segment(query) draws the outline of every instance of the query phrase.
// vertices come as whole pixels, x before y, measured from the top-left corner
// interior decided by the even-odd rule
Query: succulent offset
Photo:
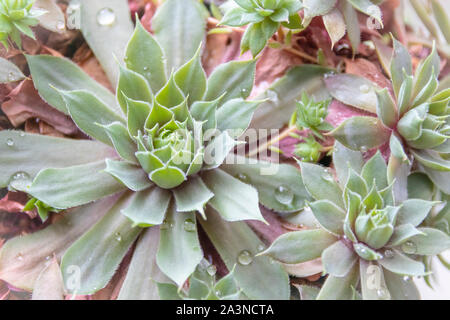
[[[302,8],[302,4],[300,0],[233,0],[235,4],[228,3],[226,12],[220,24],[228,26],[237,27],[248,25],[241,42],[241,51],[244,52],[250,50],[254,57],[258,55],[264,48],[269,40],[276,32],[281,25],[290,29],[299,29],[303,28],[301,19],[297,12]]]
[[[303,180],[307,189],[316,201],[309,204],[312,212],[320,225],[319,229],[293,232],[281,236],[263,253],[283,263],[290,264],[302,263],[321,257],[325,274],[329,275],[318,295],[317,299],[351,299],[359,296],[359,291],[364,299],[397,299],[418,298],[418,292],[409,276],[426,276],[425,266],[420,257],[437,255],[450,248],[450,237],[438,229],[420,226],[436,203],[420,199],[409,199],[400,204],[396,199],[392,181],[388,178],[386,162],[379,152],[364,164],[362,153],[353,151],[338,143],[335,147],[334,162],[339,184],[329,170],[318,165],[301,163]],[[372,276],[378,276],[379,282],[374,284],[368,279]],[[403,286],[403,290],[396,288],[399,284]]]
[[[38,17],[45,13],[44,11],[32,8],[35,0],[0,0],[0,42],[8,49],[8,40],[9,38],[20,47],[22,42],[20,34],[22,33],[34,39],[35,37],[30,27],[38,24]]]

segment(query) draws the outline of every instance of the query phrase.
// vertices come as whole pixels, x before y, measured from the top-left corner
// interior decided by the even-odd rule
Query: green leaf
[[[360,277],[359,272],[359,265],[360,264],[356,263],[350,272],[344,277],[339,277],[329,276],[326,280],[324,284],[317,297],[317,300],[348,300],[353,299],[355,290],[359,281]]]
[[[63,209],[70,208],[85,204],[119,192],[126,188],[107,173],[103,172],[105,168],[105,161],[98,162],[59,169],[46,169],[39,172],[28,191],[29,194],[56,209]]]
[[[143,191],[138,192],[134,194],[129,206],[122,210],[122,213],[132,221],[133,225],[137,225],[141,227],[148,227],[162,224],[171,199],[170,191],[156,187],[154,187]]]
[[[275,164],[263,161],[258,161],[254,163],[249,163],[249,159],[237,157],[235,164],[225,164],[220,167],[229,174],[236,177],[242,181],[251,185],[257,189],[260,203],[266,207],[277,212],[295,212],[304,208],[306,201],[311,199],[303,184],[300,171],[293,166],[285,164]]]
[[[358,15],[356,11],[351,4],[347,1],[339,1],[338,6],[343,15],[345,22],[347,26],[347,32],[350,42],[352,46],[353,56],[355,56],[358,51],[359,47],[361,43],[361,32],[359,24]]]
[[[330,12],[335,6],[337,2],[337,0],[324,0],[320,1],[314,0],[303,0],[303,4],[305,8],[305,17],[310,18],[317,16],[322,16]]]
[[[148,228],[142,232],[138,240],[124,281],[119,293],[118,300],[159,300],[158,287],[155,281],[169,281],[160,271],[156,263],[156,255],[159,244],[159,228]]]
[[[126,46],[133,32],[133,25],[129,8],[128,3],[122,0],[99,0],[88,4],[82,2],[78,13],[81,23],[81,31],[89,46],[99,61],[113,86],[117,84],[119,69],[117,65],[116,58],[120,61],[124,58]],[[113,14],[113,18],[109,18],[112,22],[102,24],[102,16],[109,16]]]
[[[311,209],[314,215],[322,227],[328,231],[336,235],[343,235],[343,227],[344,221],[346,217],[346,213],[340,208],[330,201],[328,200],[320,200],[310,204]]]
[[[316,300],[318,293],[319,295],[320,290],[318,287],[314,287],[305,285],[294,285],[299,291],[300,296],[301,300]]]
[[[19,68],[14,64],[8,60],[3,58],[0,58],[0,83],[6,83],[19,81],[24,79],[26,77],[25,76]]]
[[[398,108],[398,112],[401,117],[403,115],[410,110],[411,106],[411,101],[413,85],[413,76],[404,76],[404,80],[400,87],[398,94],[397,92],[398,98],[397,97],[398,102],[397,104]]]
[[[345,186],[348,178],[349,168],[353,168],[354,171],[359,174],[363,168],[364,162],[363,157],[361,152],[349,149],[337,141],[336,141],[334,146],[333,153],[333,161],[336,172],[339,182],[341,186]]]
[[[427,217],[430,211],[436,203],[434,202],[417,199],[408,199],[403,202],[397,217],[397,223],[398,225],[410,223],[415,227],[421,224],[423,220]]]
[[[290,293],[288,276],[280,264],[276,263],[267,257],[255,256],[263,244],[256,234],[252,231],[248,225],[242,222],[234,222],[230,223],[223,220],[218,213],[208,207],[207,220],[199,220],[203,228],[224,262],[229,271],[234,269],[234,277],[238,285],[243,291],[247,297],[251,299],[272,300],[285,300],[289,299]]]
[[[82,69],[68,59],[44,55],[36,55],[34,56],[26,56],[34,84],[42,98],[49,104],[60,111],[66,114],[68,113],[65,103],[60,95],[52,86],[60,90],[68,91],[81,90],[86,90],[94,94],[106,105],[114,112],[121,112],[119,107],[117,106],[116,99],[112,93],[86,74]]]
[[[181,90],[183,91],[184,95],[189,97],[190,103],[201,100],[205,93],[207,85],[207,79],[205,71],[203,69],[201,62],[201,47],[199,47],[197,51],[190,61],[185,64],[176,71],[174,77],[175,81]]]
[[[394,233],[390,240],[388,244],[390,246],[398,246],[404,243],[412,237],[419,234],[423,234],[423,233],[414,227],[411,223],[406,223],[408,224],[403,224],[396,227],[394,231]]]
[[[160,187],[166,189],[171,189],[178,186],[187,179],[185,173],[176,167],[167,166],[162,168],[155,170],[149,175],[150,179]]]
[[[228,133],[229,132],[224,131],[210,142],[205,149],[204,165],[204,169],[214,169],[218,167],[225,161],[227,157],[230,153],[239,143],[239,142],[233,139]]]
[[[401,140],[397,136],[396,134],[392,134],[389,143],[389,145],[392,155],[403,162],[409,162],[409,159],[403,147]]]
[[[377,103],[376,110],[378,116],[386,127],[390,128],[394,128],[398,120],[396,107],[394,102],[388,90],[385,88],[380,91],[376,91],[377,99]]]
[[[213,207],[226,221],[257,220],[264,222],[265,221],[260,211],[258,203],[258,193],[253,187],[244,183],[225,172],[219,169],[206,171],[202,174],[202,178],[208,188],[213,192],[214,196],[209,202],[209,205]]]
[[[434,170],[447,172],[450,171],[450,161],[444,159],[440,157],[440,155],[432,151],[426,150],[413,150],[410,152],[412,152],[416,160],[424,166]]]
[[[330,94],[336,99],[348,105],[373,113],[377,113],[377,99],[376,90],[379,88],[373,82],[363,77],[350,74],[337,74],[326,77],[324,81]]]
[[[340,10],[336,8],[334,9],[322,17],[325,27],[331,39],[332,47],[342,38],[345,36],[346,30],[346,24],[343,16]]]
[[[263,252],[262,255],[267,255],[280,262],[290,264],[295,264],[309,261],[320,257],[323,251],[338,240],[335,236],[324,230],[317,229],[313,230],[299,231],[286,233],[277,238],[268,249]]]
[[[209,129],[215,129],[217,121],[216,118],[216,111],[221,100],[223,96],[213,101],[197,101],[190,107],[190,112],[193,118],[198,121],[206,121],[202,127],[205,131]]]
[[[378,6],[374,5],[374,2],[370,0],[348,0],[352,5],[355,8],[359,11],[374,18],[382,25],[383,25],[382,17],[382,13],[380,8]]]
[[[414,199],[431,200],[434,195],[435,190],[434,189],[435,187],[433,183],[425,173],[419,172],[414,172],[408,176],[408,196],[410,199]]]
[[[132,227],[131,222],[121,214],[121,210],[128,204],[129,196],[123,196],[109,212],[87,232],[72,245],[65,253],[61,262],[61,269],[66,287],[67,291],[73,294],[92,294],[105,287],[113,276],[119,265],[131,246],[138,236],[142,229],[136,227]],[[76,274],[80,276],[79,281],[72,283],[74,275],[74,270],[77,270]]]
[[[152,26],[155,36],[165,53],[167,60],[167,70],[170,74],[171,70],[177,69],[193,57],[205,36],[206,19],[200,4],[194,0],[167,0],[158,9],[152,21]],[[189,39],[188,43],[185,39]]]
[[[424,170],[436,186],[446,194],[450,194],[450,172],[447,172],[437,171],[430,168],[424,167]]]
[[[138,162],[137,161],[135,154],[137,150],[135,142],[132,140],[126,127],[120,122],[114,122],[107,125],[102,126],[106,132],[110,139],[115,149],[122,159],[134,163]]]
[[[169,79],[165,86],[156,94],[155,100],[162,106],[168,108],[172,108],[177,106],[181,104],[186,99],[182,91],[178,86],[174,78],[174,74],[172,74]]]
[[[344,209],[344,204],[342,198],[342,191],[334,180],[333,176],[329,173],[327,169],[318,165],[301,162],[300,164],[302,175],[303,181],[308,192],[317,200],[328,200]]]
[[[446,11],[446,8],[442,6],[438,0],[432,0],[431,3],[435,19],[441,31],[447,42],[448,43],[450,43],[450,21],[448,15],[448,11]]]
[[[366,150],[378,147],[389,141],[391,132],[384,127],[380,120],[374,117],[356,116],[346,120],[338,127],[328,134],[336,138],[341,143],[347,147],[354,150]]]
[[[41,135],[29,134],[24,132],[4,130],[0,132],[0,161],[1,165],[0,176],[0,187],[6,187],[12,179],[15,174],[22,172],[31,179],[42,169],[51,168],[56,168],[84,164],[102,160],[109,156],[113,156],[114,152],[110,147],[98,142],[86,140],[78,140],[59,138]],[[40,162],[35,160],[40,158]],[[14,144],[10,147],[11,142]]]
[[[383,270],[384,272],[384,276],[388,289],[393,300],[421,300],[420,293],[415,284],[414,281],[405,281],[404,276],[393,273],[387,270]]]
[[[111,145],[111,141],[105,130],[97,124],[108,125],[114,122],[123,122],[123,118],[118,114],[111,110],[93,94],[88,91],[82,90],[84,91],[59,91],[66,105],[68,112],[78,127],[88,135],[106,144]]]
[[[275,129],[282,128],[289,120],[295,110],[296,106],[295,102],[300,99],[304,91],[316,101],[321,101],[329,98],[329,94],[326,89],[323,80],[323,75],[331,71],[331,69],[316,65],[301,65],[290,69],[287,74],[270,86],[263,94],[259,95],[256,99],[261,100],[269,99],[260,105],[256,111],[251,124],[251,128],[266,129]]]
[[[261,101],[245,101],[241,99],[233,99],[228,101],[222,106],[218,109],[216,113],[217,119],[217,129],[222,130],[220,131],[230,130],[234,137],[239,137],[249,126],[256,108],[261,104]]]
[[[128,112],[127,98],[134,100],[146,102],[150,103],[153,99],[151,90],[147,81],[143,76],[135,72],[124,67],[120,66],[120,71],[117,90],[117,99],[122,110],[124,114],[127,114]]]
[[[423,263],[412,259],[396,250],[392,250],[393,254],[388,258],[381,259],[379,262],[384,268],[392,272],[400,275],[421,276],[425,275],[425,267]]]
[[[351,248],[341,241],[337,241],[326,249],[323,252],[321,256],[324,267],[324,272],[328,273],[333,276],[340,277],[345,277],[351,270],[354,265],[357,261],[358,257]]]
[[[160,228],[160,243],[157,254],[157,263],[161,271],[176,283],[180,288],[187,279],[194,271],[196,267],[203,258],[203,253],[198,238],[196,230],[196,218],[194,213],[178,213],[175,208],[175,205],[172,203],[167,212],[165,226]]]
[[[226,102],[231,99],[239,98],[246,99],[250,94],[253,87],[256,64],[256,60],[250,60],[246,61],[232,61],[221,65],[216,68],[210,76],[208,80],[208,88],[204,100],[210,101],[214,100],[223,95],[222,101]]]
[[[391,297],[386,284],[383,273],[383,269],[377,264],[368,261],[360,260],[360,278],[362,297],[365,300],[390,300]]]
[[[167,80],[166,77],[166,72],[164,60],[164,52],[158,43],[151,34],[146,31],[139,20],[138,20],[133,34],[127,46],[125,57],[125,62],[127,68],[141,75],[146,79],[152,90],[152,92],[158,92],[165,84]]]
[[[122,183],[129,189],[136,192],[144,190],[152,185],[152,184],[144,170],[140,167],[136,165],[123,161],[117,161],[109,159],[106,159],[106,168],[104,171],[108,173]]]
[[[415,83],[413,97],[417,97],[422,90],[433,77],[438,77],[440,70],[440,58],[437,52],[435,44],[431,53],[426,59],[422,61],[420,65],[417,67],[415,75]]]
[[[0,276],[2,280],[6,281],[17,288],[32,291],[35,282],[48,261],[54,254],[58,260],[69,246],[88,229],[100,219],[111,207],[114,203],[116,197],[103,199],[93,204],[74,209],[70,214],[62,215],[57,221],[45,228],[37,232],[20,237],[15,237],[4,244],[0,252]]]
[[[157,283],[158,294],[161,300],[182,300],[178,292],[178,290],[177,286],[171,283]]]
[[[53,258],[49,263],[42,271],[36,281],[34,285],[34,289],[32,295],[32,300],[64,300],[64,285],[62,277],[61,272],[57,259]]]
[[[185,183],[173,190],[174,195],[176,204],[176,208],[178,212],[184,212],[199,211],[204,217],[204,208],[208,202],[214,195],[206,186],[200,177],[192,177]]]
[[[441,253],[449,249],[450,249],[450,236],[439,230],[431,228],[424,227],[422,228],[418,228],[419,231],[423,233],[414,236],[408,240],[413,243],[415,254],[422,255],[429,255],[433,256]]]
[[[374,180],[376,184],[378,190],[382,190],[388,187],[387,174],[387,166],[385,161],[383,157],[378,150],[377,153],[368,161],[367,161],[362,170],[361,175],[368,184],[369,188]]]

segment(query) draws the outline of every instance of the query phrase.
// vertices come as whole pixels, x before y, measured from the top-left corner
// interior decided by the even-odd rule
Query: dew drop
[[[216,274],[217,270],[216,266],[212,264],[209,266],[208,266],[206,270],[207,272],[210,276],[214,276]]]
[[[8,79],[8,81],[12,81],[16,80],[15,74],[13,72],[9,72],[7,77]]]
[[[294,194],[291,189],[285,186],[279,186],[275,191],[275,196],[276,200],[282,204],[287,205],[291,204],[293,200],[294,196]]]
[[[250,179],[249,176],[243,173],[240,173],[236,175],[236,179],[237,178],[241,181],[248,184],[250,183]]]
[[[150,70],[149,69],[148,66],[144,66],[143,70],[146,71]]]
[[[250,251],[246,250],[244,250],[240,252],[238,256],[238,263],[244,266],[246,266],[252,263],[253,261],[253,257]]]
[[[411,281],[412,278],[409,276],[404,276],[403,279],[403,281],[407,282]]]
[[[196,227],[195,222],[191,219],[186,219],[184,222],[184,230],[188,232],[192,232],[196,231]]]
[[[366,146],[361,146],[360,149],[360,151],[364,153],[368,151],[368,147]]]
[[[6,145],[9,147],[13,147],[15,143],[14,143],[13,139],[9,138],[6,140]]]
[[[248,98],[249,92],[248,94],[248,89],[244,88],[242,88],[240,92],[241,96],[245,99],[247,96]]]
[[[384,251],[384,257],[388,259],[395,257],[394,256],[394,252],[392,250],[388,249]]]
[[[257,251],[260,252],[264,251],[265,250],[265,246],[262,244],[261,244],[257,246]]]
[[[278,93],[272,90],[268,90],[266,93],[266,95],[270,102],[274,104],[278,104],[280,99],[279,98]]]
[[[389,291],[385,288],[381,288],[377,290],[377,295],[380,299],[385,300],[386,300],[390,299],[390,295]]]
[[[17,260],[19,261],[23,261],[23,256],[20,252],[16,257]]]
[[[406,241],[402,246],[402,250],[407,254],[415,254],[417,252],[417,248],[414,242],[410,241]]]
[[[323,180],[330,182],[334,182],[334,181],[333,177],[328,169],[325,169],[321,176]]]
[[[114,23],[116,19],[116,16],[114,12],[111,8],[102,8],[97,14],[97,21],[99,25],[104,26],[112,26]]]
[[[123,241],[122,240],[122,237],[120,233],[118,232],[116,233],[115,234],[115,240],[119,242]]]
[[[370,89],[370,87],[366,84],[362,84],[364,85],[361,85],[359,89],[361,93],[365,93],[363,94],[369,93]]]
[[[24,172],[17,172],[11,176],[9,183],[9,187],[16,190],[21,190],[21,191],[25,190],[29,187],[31,183],[31,179],[28,173]]]
[[[25,136],[25,132],[23,131],[21,131],[19,135],[21,136],[19,137],[24,137]]]

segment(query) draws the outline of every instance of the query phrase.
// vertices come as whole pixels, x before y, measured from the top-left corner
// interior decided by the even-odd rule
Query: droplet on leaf
[[[291,190],[291,189],[285,186],[279,186],[275,191],[275,196],[276,200],[282,204],[287,205],[291,204],[293,200],[294,196],[294,194]]]
[[[116,16],[114,12],[111,8],[102,8],[97,14],[97,21],[99,25],[104,26],[112,26],[114,23],[116,19]]]
[[[246,266],[252,263],[253,261],[253,257],[250,251],[246,250],[244,250],[240,252],[238,256],[238,263],[244,266]]]

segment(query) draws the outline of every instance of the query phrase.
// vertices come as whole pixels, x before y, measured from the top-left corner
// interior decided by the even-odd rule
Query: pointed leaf
[[[59,169],[47,169],[43,170],[36,176],[30,189],[28,190],[29,194],[54,208],[61,209],[70,208],[85,204],[119,192],[125,189],[125,186],[118,182],[111,176],[108,173],[102,172],[105,168],[105,161],[92,163]]]
[[[3,58],[0,58],[0,83],[7,83],[12,82],[19,81],[25,78],[25,76],[19,68],[14,64],[8,60]]]
[[[397,274],[404,275],[417,276],[421,276],[425,275],[425,267],[423,263],[412,259],[403,254],[396,250],[392,250],[393,254],[392,256],[379,260],[379,262],[382,266],[388,270]]]
[[[200,177],[192,177],[185,183],[173,190],[174,195],[176,204],[176,208],[178,212],[186,212],[197,211],[204,215],[204,208],[208,202],[214,195],[206,186]]]
[[[122,159],[133,163],[137,163],[135,155],[137,151],[136,144],[131,138],[127,129],[121,122],[114,122],[104,126],[102,126],[106,132],[110,139],[115,149]]]
[[[354,296],[354,292],[357,286],[358,282],[360,278],[359,273],[359,264],[357,263],[348,274],[344,277],[339,277],[329,276],[325,282],[317,297],[317,300],[351,300]]]
[[[343,235],[343,227],[344,221],[346,217],[346,213],[340,208],[330,201],[328,200],[320,200],[310,204],[311,209],[314,215],[322,227],[332,233],[338,235]]]
[[[214,196],[209,202],[209,205],[213,207],[222,217],[225,221],[257,220],[265,222],[258,205],[258,193],[253,187],[244,183],[223,171],[219,169],[207,171],[202,175],[202,178],[208,188],[213,192]]]
[[[241,99],[233,99],[228,101],[222,106],[218,109],[216,113],[217,119],[217,129],[224,131],[230,129],[234,137],[239,137],[249,126],[256,108],[261,104],[261,101],[245,101]]]
[[[348,247],[343,241],[338,241],[323,251],[321,256],[324,267],[324,272],[328,273],[333,276],[340,277],[345,277],[351,270],[354,265],[357,261],[358,257],[351,248]]]
[[[202,249],[201,249],[196,230],[196,218],[194,213],[177,213],[175,206],[172,202],[167,212],[166,219],[166,227],[160,229],[160,242],[157,254],[157,264],[161,271],[171,279],[180,287],[182,286],[187,279],[194,271],[196,267],[200,262],[203,257]],[[193,224],[193,229],[185,227],[186,223]]]
[[[153,99],[151,90],[147,81],[143,76],[135,72],[124,67],[120,66],[120,71],[118,84],[117,89],[117,100],[124,114],[127,114],[128,112],[127,98],[134,100],[146,102],[150,103]]]
[[[429,228],[426,227],[417,229],[424,234],[415,235],[407,241],[413,242],[415,254],[422,255],[431,255],[433,256],[441,253],[449,249],[450,249],[450,237],[443,232],[437,229]]]
[[[124,161],[117,161],[109,159],[106,159],[106,168],[104,171],[108,173],[122,183],[129,189],[136,192],[144,190],[152,185],[151,181],[148,178],[147,174],[143,171],[141,167]]]
[[[341,186],[345,186],[348,178],[349,168],[354,168],[355,172],[359,174],[363,168],[364,162],[361,152],[349,149],[337,141],[336,140],[333,152],[333,161],[338,179]]]
[[[415,227],[421,224],[423,220],[427,217],[430,211],[436,203],[434,202],[417,199],[409,199],[403,202],[397,217],[397,224],[400,225],[410,223]]]
[[[376,108],[378,117],[381,119],[383,123],[386,127],[393,128],[397,122],[397,112],[395,104],[388,90],[385,88],[380,91],[376,91],[377,99],[377,106]]]
[[[64,285],[62,277],[61,272],[57,259],[53,258],[40,274],[35,283],[33,292],[32,296],[32,300],[64,300]]]

